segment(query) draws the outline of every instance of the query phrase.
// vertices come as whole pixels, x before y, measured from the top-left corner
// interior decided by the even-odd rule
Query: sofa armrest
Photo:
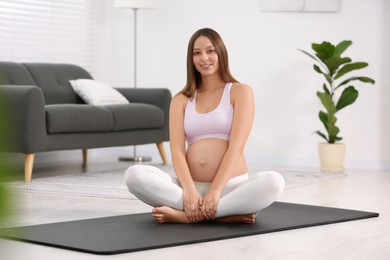
[[[172,97],[169,89],[163,88],[116,88],[119,92],[127,98],[130,102],[137,103],[144,103],[159,106],[164,112],[165,122],[164,127],[163,140],[168,142],[169,138],[169,109]]]
[[[46,149],[48,139],[45,120],[45,103],[43,94],[41,89],[36,86],[14,85],[0,85],[0,100],[2,107],[4,116],[6,131],[1,131],[9,134],[0,136],[0,138],[6,140],[0,140],[0,150],[7,152],[15,152],[32,153],[42,151]]]

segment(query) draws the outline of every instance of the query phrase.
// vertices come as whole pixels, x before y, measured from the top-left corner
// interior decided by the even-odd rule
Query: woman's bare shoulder
[[[246,84],[240,83],[234,83],[232,84],[231,93],[232,97],[243,96],[253,96],[253,91],[251,86]]]
[[[189,98],[182,93],[177,93],[177,94],[173,96],[171,103],[172,106],[180,107],[181,106],[185,106],[187,103],[189,99]]]

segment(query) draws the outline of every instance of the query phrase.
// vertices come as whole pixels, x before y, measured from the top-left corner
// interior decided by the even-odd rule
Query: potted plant
[[[343,77],[349,73],[356,70],[363,69],[369,65],[365,62],[352,62],[352,59],[348,57],[340,57],[344,52],[352,43],[352,41],[347,40],[341,42],[335,46],[330,43],[325,41],[320,44],[314,42],[311,46],[315,53],[314,55],[303,50],[299,50],[313,59],[316,63],[313,67],[315,72],[324,75],[325,81],[323,84],[322,91],[317,91],[317,95],[326,111],[319,111],[319,118],[323,125],[326,131],[325,133],[319,130],[314,132],[327,142],[319,143],[319,149],[321,168],[322,171],[339,172],[344,172],[343,161],[344,163],[345,143],[337,143],[343,139],[339,135],[340,130],[336,125],[337,121],[336,114],[342,109],[354,103],[358,97],[358,91],[350,83],[353,81],[357,81],[374,84],[374,80],[368,77],[360,76],[354,76],[347,78]],[[336,96],[340,91],[341,95]]]

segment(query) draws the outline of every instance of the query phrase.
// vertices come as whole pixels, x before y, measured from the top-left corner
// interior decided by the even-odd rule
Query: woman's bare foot
[[[229,216],[215,219],[219,222],[232,223],[243,223],[254,224],[255,222],[255,217],[256,217],[255,213],[252,213],[250,214],[241,215]]]
[[[161,207],[157,207],[152,210],[153,218],[156,222],[161,223],[186,223],[186,224],[190,223],[194,223],[189,220],[185,214],[185,212],[179,210],[173,209],[167,206],[163,206]],[[199,222],[204,220],[203,218],[196,221]]]
[[[186,224],[193,223],[186,216],[184,211],[177,210],[166,206],[157,207],[152,210],[153,218],[156,222],[161,223],[182,223]],[[255,223],[255,212],[250,214],[230,216],[220,218],[216,218],[215,221],[229,223],[246,223],[251,224]],[[196,222],[205,221],[204,217],[203,217]]]

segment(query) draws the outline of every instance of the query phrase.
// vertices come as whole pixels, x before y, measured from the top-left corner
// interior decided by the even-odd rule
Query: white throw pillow
[[[129,102],[122,94],[110,86],[104,83],[95,81],[90,79],[78,79],[76,80],[71,80],[69,81],[71,85],[74,90],[87,104],[96,105],[122,104],[128,104]]]

